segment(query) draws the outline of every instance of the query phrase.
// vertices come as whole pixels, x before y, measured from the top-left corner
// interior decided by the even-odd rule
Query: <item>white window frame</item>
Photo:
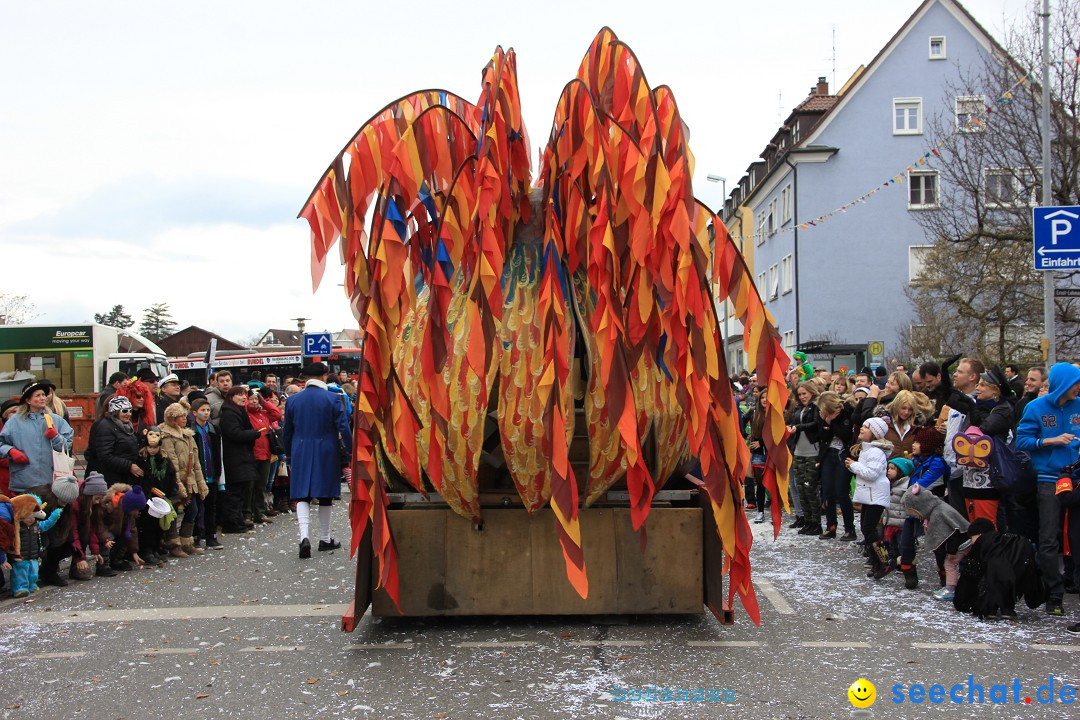
[[[891,123],[894,135],[923,135],[923,128],[922,97],[902,97],[900,98],[893,98],[892,107]],[[905,112],[905,124],[904,128],[897,128],[896,115],[897,109],[901,106],[915,106],[916,112],[916,124],[915,128],[908,127],[906,122],[907,116]]]
[[[789,356],[795,351],[795,338],[793,329],[782,333],[782,343]]]
[[[772,264],[768,270],[768,296],[769,300],[773,300],[779,298],[779,266],[776,264]]]
[[[928,43],[928,55],[930,60],[943,60],[947,58],[946,45],[946,36],[930,36]],[[935,54],[934,49],[935,41],[939,41],[941,49],[940,53]]]
[[[768,211],[766,216],[767,220],[768,234],[771,236],[777,232],[779,224],[777,210],[778,202],[777,198],[773,198],[768,205]]]
[[[994,167],[984,169],[983,193],[984,201],[988,208],[1017,208],[1026,206],[1033,207],[1040,203],[1042,168],[1006,168]],[[1001,202],[997,199],[990,196],[988,179],[991,175],[1000,176],[1008,176],[1011,180],[1011,202]],[[1022,197],[1025,176],[1031,176],[1031,191],[1026,200]]]
[[[781,294],[787,294],[793,291],[793,254],[788,254],[781,259]]]
[[[785,225],[792,220],[792,186],[790,183],[781,190],[781,225]]]
[[[977,104],[976,112],[971,112],[972,107],[967,108],[968,112],[962,113],[969,117],[976,116],[984,114],[986,106],[986,100],[985,96],[957,96],[954,101],[954,115],[957,131],[966,133],[975,132],[981,132],[984,128],[980,125],[970,125],[970,120],[965,122],[961,122],[961,105],[964,103]]]
[[[918,257],[920,251],[924,251],[927,253],[933,249],[934,245],[908,245],[909,284],[915,284],[919,279],[922,273],[922,269],[925,264],[925,259]]]
[[[757,218],[758,220],[755,235],[757,245],[764,245],[766,238],[766,213],[763,211],[758,213]]]
[[[767,287],[766,286],[766,274],[763,270],[763,272],[759,273],[757,277],[757,290],[760,297],[767,297],[766,294]]]
[[[923,171],[912,171],[908,173],[908,209],[916,210],[927,209],[935,209],[940,207],[940,176],[937,170],[927,170]],[[921,182],[919,183],[922,202],[912,202],[912,192],[915,186],[914,178],[934,177],[934,193],[933,202],[929,203],[925,202],[926,198],[925,185]]]

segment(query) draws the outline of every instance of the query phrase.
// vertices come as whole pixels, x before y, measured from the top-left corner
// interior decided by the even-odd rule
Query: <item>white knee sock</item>
[[[305,501],[299,501],[296,505],[296,513],[299,527],[300,541],[301,542],[309,537],[310,509],[310,503]]]
[[[321,536],[321,540],[328,543],[331,539],[331,516],[332,506],[325,506],[319,505],[319,513]]]

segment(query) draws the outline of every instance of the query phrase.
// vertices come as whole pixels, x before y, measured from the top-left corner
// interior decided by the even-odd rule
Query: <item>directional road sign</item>
[[[1080,269],[1080,206],[1068,206],[1066,207],[1033,207],[1034,262],[1035,270]]]
[[[326,356],[331,354],[332,350],[332,339],[330,333],[304,333],[302,350],[304,356]]]

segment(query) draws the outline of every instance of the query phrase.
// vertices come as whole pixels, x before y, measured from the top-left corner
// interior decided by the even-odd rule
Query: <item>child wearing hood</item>
[[[862,505],[860,516],[860,527],[863,535],[865,547],[871,562],[871,569],[867,577],[883,578],[889,571],[887,550],[879,535],[877,527],[890,501],[891,487],[887,474],[888,457],[892,450],[892,444],[882,439],[888,431],[888,423],[880,417],[871,417],[864,421],[858,435],[860,444],[852,448],[852,458],[845,459],[845,467],[855,475],[856,486],[853,501]]]
[[[936,599],[951,602],[955,595],[956,586],[959,575],[959,563],[971,547],[966,535],[969,525],[968,521],[952,506],[917,484],[913,484],[905,493],[902,499],[903,508],[912,516],[924,522],[926,545],[935,552],[944,551],[945,586],[935,591],[933,595]]]

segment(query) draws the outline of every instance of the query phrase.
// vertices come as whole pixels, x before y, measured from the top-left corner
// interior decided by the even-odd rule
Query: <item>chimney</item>
[[[827,80],[825,76],[819,76],[818,81],[816,87],[816,95],[827,96],[829,93],[829,89]]]

